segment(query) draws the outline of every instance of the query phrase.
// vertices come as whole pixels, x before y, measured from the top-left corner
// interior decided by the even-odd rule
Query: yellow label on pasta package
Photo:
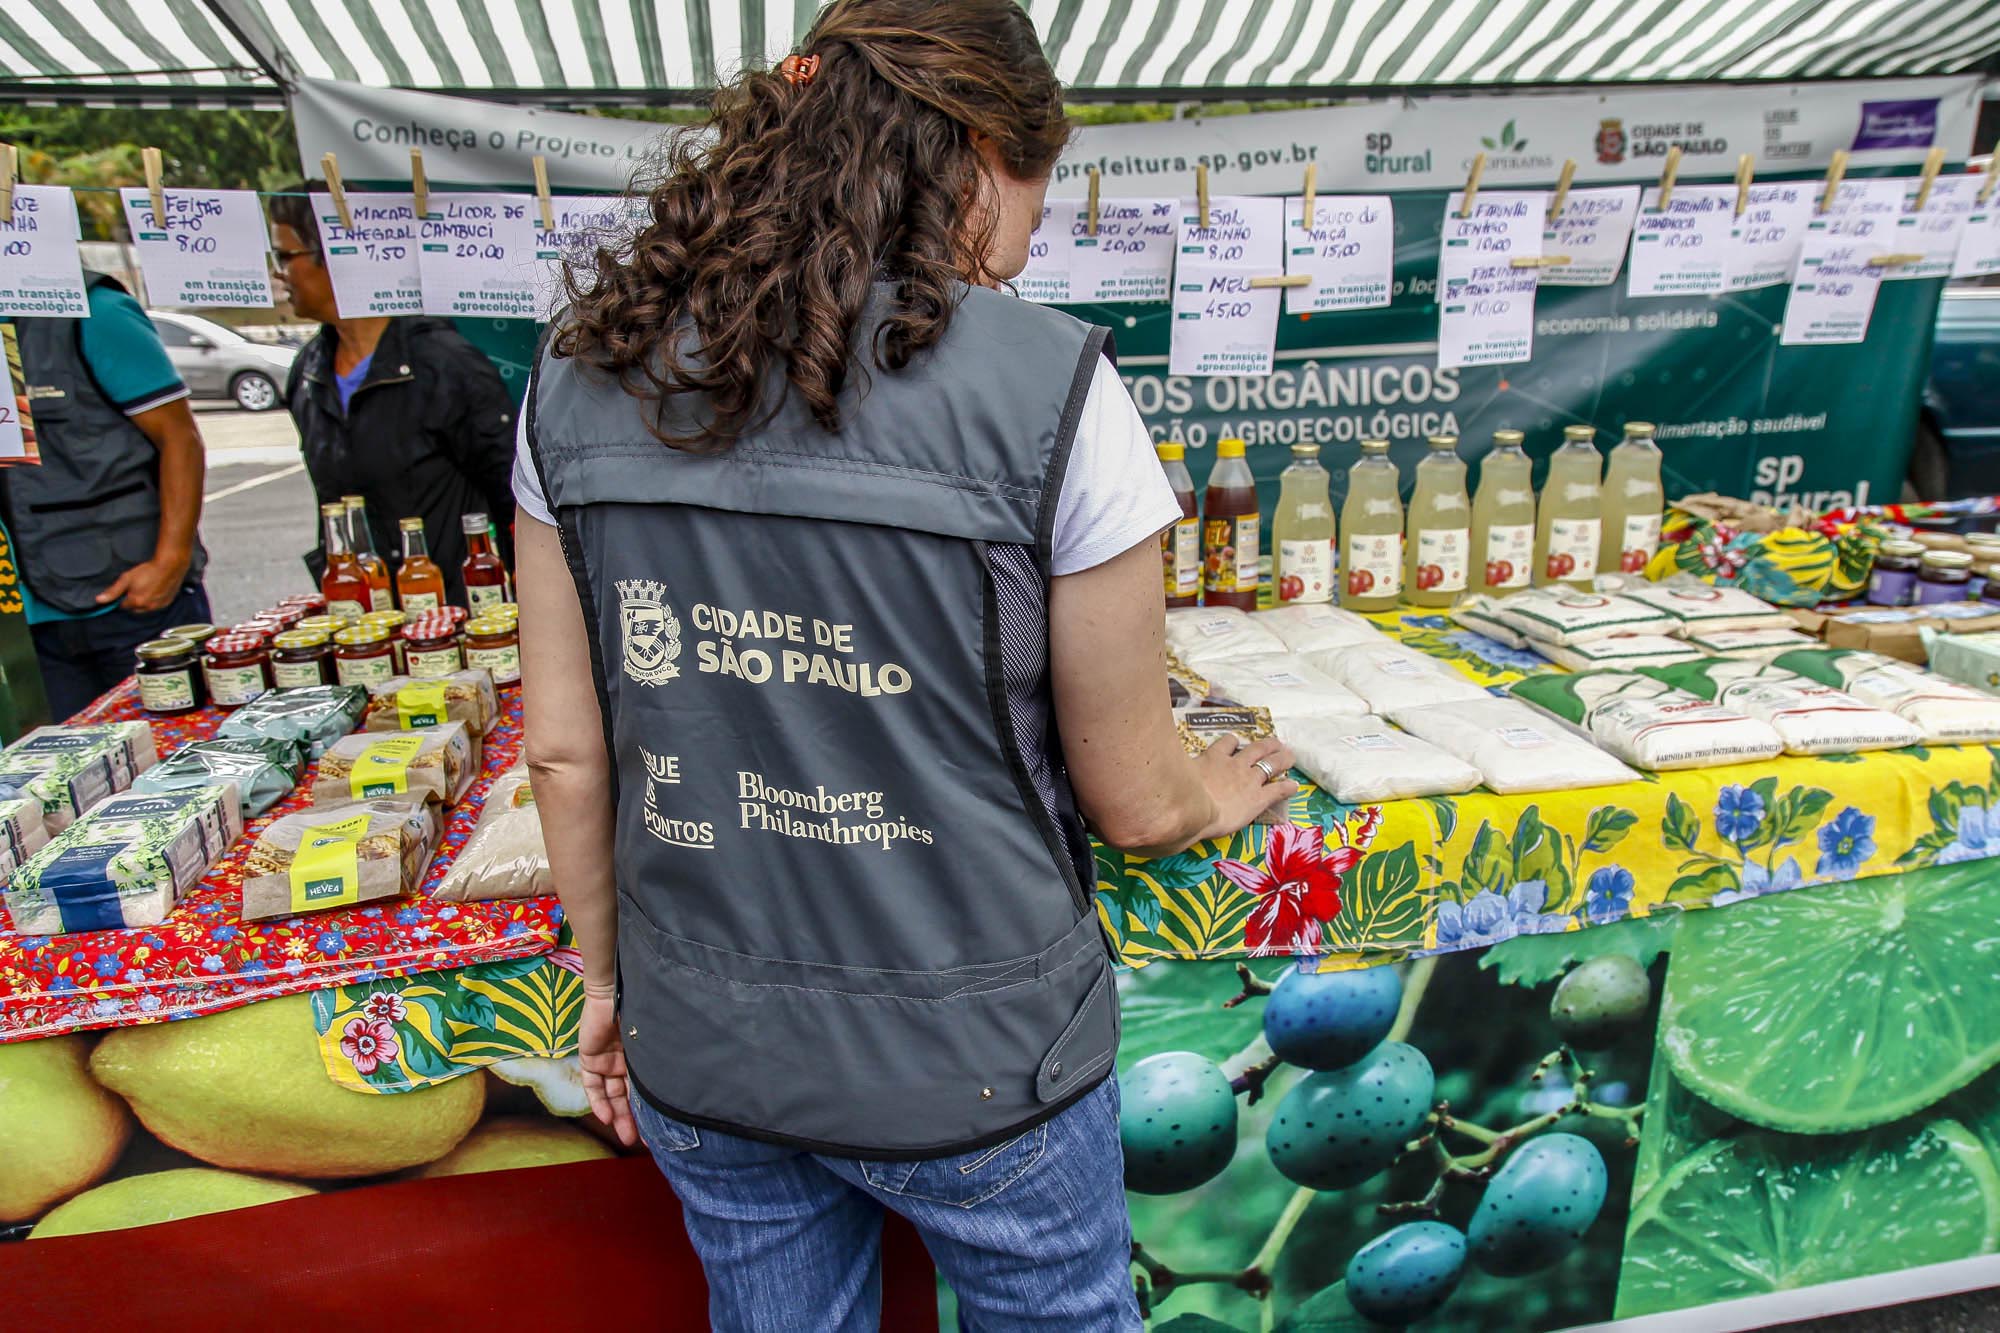
[[[396,735],[371,743],[356,759],[350,774],[350,792],[356,800],[406,793],[408,789],[408,763],[422,748],[425,738],[415,735]]]
[[[447,692],[444,684],[409,684],[398,689],[395,699],[400,726],[405,730],[444,724],[447,720]]]
[[[289,868],[292,910],[300,912],[350,905],[358,902],[358,841],[368,833],[369,816],[360,815],[306,829]]]

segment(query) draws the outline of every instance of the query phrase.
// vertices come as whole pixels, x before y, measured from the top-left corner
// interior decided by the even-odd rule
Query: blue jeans
[[[174,602],[157,611],[136,614],[120,607],[96,616],[48,621],[30,627],[52,720],[61,724],[134,672],[134,647],[177,625],[210,621],[211,607],[201,582],[187,583]]]
[[[919,1230],[934,1261],[959,1298],[960,1328],[985,1333],[1043,1329],[1065,1333],[1118,1333],[1142,1328],[1129,1270],[1131,1234],[1123,1188],[1117,1079],[1110,1077],[1058,1116],[1006,1143],[959,1156],[894,1163],[824,1156],[690,1126],[660,1113],[635,1092],[632,1101],[639,1131],[683,1206],[686,1229],[708,1276],[711,1326],[722,1333],[874,1333],[881,1311],[880,1232],[885,1208],[903,1215]]]

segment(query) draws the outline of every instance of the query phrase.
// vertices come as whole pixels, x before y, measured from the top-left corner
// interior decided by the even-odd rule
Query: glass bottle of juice
[[[1650,423],[1633,421],[1624,426],[1624,440],[1610,451],[1603,487],[1600,569],[1628,573],[1642,573],[1660,543],[1664,495],[1661,479],[1662,454],[1655,440],[1655,427]]]
[[[1254,478],[1245,459],[1245,442],[1240,439],[1221,439],[1217,447],[1217,461],[1210,474],[1203,504],[1203,562],[1206,605],[1235,607],[1247,611],[1255,611],[1259,584],[1259,507]]]
[[[1451,435],[1428,436],[1429,452],[1418,465],[1415,487],[1409,507],[1406,534],[1405,596],[1412,604],[1435,607],[1448,606],[1467,590],[1469,571],[1471,509],[1466,490],[1466,465],[1457,452],[1458,438]]]
[[[396,575],[396,590],[402,609],[413,617],[422,612],[441,610],[444,606],[446,585],[442,570],[429,555],[423,520],[418,517],[405,517],[398,522],[403,552]]]
[[[482,512],[467,512],[461,518],[467,554],[462,564],[462,576],[468,599],[468,607],[474,617],[507,600],[508,573],[496,550],[488,516]]]
[[[1535,586],[1558,584],[1589,589],[1596,575],[1602,525],[1600,508],[1602,459],[1594,443],[1594,427],[1576,424],[1564,428],[1564,442],[1551,456],[1539,506]]]
[[[1316,444],[1292,444],[1292,461],[1280,476],[1281,490],[1274,517],[1273,549],[1277,604],[1330,603],[1335,595],[1335,517],[1330,498],[1330,477],[1318,458],[1320,447]]]
[[[345,505],[339,501],[321,505],[325,567],[321,580],[321,592],[326,602],[326,614],[354,622],[371,607],[371,593],[366,577],[351,548],[350,530]]]
[[[1339,520],[1344,546],[1340,605],[1351,610],[1368,611],[1391,609],[1397,604],[1401,591],[1403,567],[1402,547],[1404,528],[1398,470],[1388,455],[1388,440],[1361,440],[1361,458],[1349,468],[1347,493]]]
[[[370,611],[395,610],[391,572],[387,564],[376,551],[372,530],[367,520],[364,496],[347,495],[342,497],[350,532],[351,547],[370,588]]]
[[[1170,608],[1195,606],[1199,603],[1201,578],[1200,547],[1201,537],[1196,495],[1191,476],[1185,464],[1185,446],[1178,441],[1156,445],[1156,453],[1179,504],[1182,517],[1160,537],[1166,605]]]
[[[1523,448],[1522,432],[1502,429],[1493,433],[1494,448],[1482,459],[1480,483],[1473,504],[1471,552],[1474,563],[1474,582],[1478,591],[1501,596],[1529,586],[1533,568],[1536,531],[1536,504],[1531,475],[1532,465]]]

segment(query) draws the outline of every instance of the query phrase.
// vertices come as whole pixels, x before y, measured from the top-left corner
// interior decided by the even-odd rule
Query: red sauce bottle
[[[1156,451],[1181,509],[1182,518],[1160,536],[1166,606],[1170,608],[1195,606],[1200,602],[1201,582],[1201,528],[1194,486],[1184,460],[1185,446],[1178,442],[1157,444]]]
[[[462,564],[462,576],[471,613],[475,617],[507,600],[508,571],[495,550],[487,515],[482,512],[468,512],[462,516],[462,527],[468,552]]]
[[[1217,444],[1217,462],[1210,474],[1203,505],[1203,548],[1204,604],[1255,611],[1258,599],[1260,534],[1259,506],[1254,477],[1245,460],[1245,442],[1240,439],[1222,439]]]

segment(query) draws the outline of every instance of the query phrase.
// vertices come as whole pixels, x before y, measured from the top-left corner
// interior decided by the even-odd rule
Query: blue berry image
[[[1386,1037],[1394,1022],[1402,997],[1402,980],[1393,966],[1377,966],[1353,971],[1322,973],[1311,971],[1312,962],[1286,970],[1265,1002],[1263,1022],[1266,1040],[1280,1059],[1303,1068],[1326,1071],[1344,1068],[1362,1059]]]
[[[1606,1197],[1607,1169],[1599,1150],[1586,1139],[1570,1133],[1551,1133],[1535,1137],[1514,1150],[1489,1183],[1468,1229],[1470,1255],[1479,1268],[1501,1277],[1518,1277],[1549,1267],[1569,1253],[1596,1218]]]
[[[1266,1135],[1267,1152],[1279,1172],[1297,1184],[1317,1189],[1343,1189],[1362,1183],[1390,1164],[1406,1142],[1416,1136],[1433,1106],[1434,1074],[1426,1057],[1414,1047],[1400,1042],[1381,1042],[1363,1059],[1342,1069],[1311,1073],[1284,1096]]]
[[[1452,1295],[1463,1274],[1467,1248],[1465,1235],[1452,1226],[1434,1220],[1401,1224],[1363,1246],[1351,1259],[1345,1273],[1346,1293],[1356,1312],[1371,1320],[1398,1327],[1433,1314]]]
[[[1127,1188],[1143,1194],[1171,1194],[1191,1189],[1213,1179],[1228,1166],[1237,1144],[1237,1104],[1227,1076],[1214,1062],[1191,1052],[1167,1052],[1138,1061],[1120,1080],[1121,1099],[1120,1130]]]

